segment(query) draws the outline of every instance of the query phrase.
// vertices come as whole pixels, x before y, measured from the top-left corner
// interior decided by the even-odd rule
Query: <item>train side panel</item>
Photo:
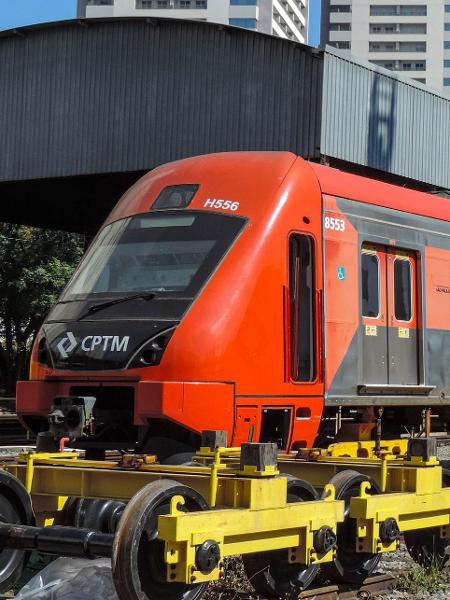
[[[415,407],[416,411],[410,410],[404,424],[424,407],[434,406],[445,420],[450,396],[450,227],[447,221],[411,214],[402,211],[324,194],[325,297],[326,385],[325,406],[359,407],[374,414],[378,407]]]

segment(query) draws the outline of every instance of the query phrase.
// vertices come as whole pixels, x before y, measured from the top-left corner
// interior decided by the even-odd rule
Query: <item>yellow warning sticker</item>
[[[375,325],[366,325],[365,328],[365,335],[368,336],[377,336],[377,326]]]
[[[400,327],[399,329],[398,327],[398,337],[400,338],[409,339],[410,335],[409,334],[409,329]]]

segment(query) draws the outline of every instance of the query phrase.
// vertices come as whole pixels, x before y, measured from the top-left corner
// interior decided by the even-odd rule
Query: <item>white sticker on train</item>
[[[80,345],[81,349],[85,352],[90,352],[95,350],[98,348],[104,351],[119,352],[126,352],[129,342],[130,336],[104,335],[105,336],[95,335],[88,335],[81,340]],[[67,358],[74,351],[78,344],[73,332],[67,331],[65,337],[62,338],[57,345],[57,348],[62,358]]]
[[[203,206],[206,208],[213,208],[226,210],[235,211],[239,208],[240,203],[236,201],[212,198],[208,198],[205,202]]]
[[[324,228],[327,230],[334,230],[340,232],[346,231],[345,230],[345,221],[341,219],[339,219],[332,217],[325,216],[324,221]]]

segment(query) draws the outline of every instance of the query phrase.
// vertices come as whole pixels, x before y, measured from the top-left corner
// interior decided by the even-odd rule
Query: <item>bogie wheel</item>
[[[208,506],[203,497],[194,490],[171,480],[160,480],[148,484],[135,494],[126,507],[118,525],[113,545],[112,560],[113,579],[120,600],[200,600],[208,584],[188,584],[168,582],[166,578],[166,564],[164,560],[164,543],[157,539],[158,531],[158,516],[169,513],[171,497],[178,495],[184,497],[185,505],[179,508],[188,512],[206,510]]]
[[[0,470],[0,522],[28,525],[34,524],[34,517],[30,497],[25,488],[15,477],[6,471]],[[5,549],[0,551],[0,594],[8,591],[19,579],[28,560],[29,553],[21,550],[11,549]]]
[[[374,572],[381,558],[381,554],[375,553],[362,553],[356,552],[357,529],[355,519],[349,518],[350,498],[359,495],[361,482],[369,481],[371,485],[370,494],[379,494],[380,490],[374,481],[362,474],[352,470],[345,470],[335,475],[329,482],[334,485],[336,499],[345,501],[345,518],[343,523],[338,524],[337,531],[337,550],[335,562],[329,563],[323,563],[322,568],[323,573],[334,582],[345,582],[359,585]]]
[[[248,554],[243,555],[244,568],[250,583],[257,593],[264,597],[279,597],[302,591],[310,585],[317,575],[319,569],[318,565],[306,565],[288,562],[288,549]],[[287,499],[288,503],[316,500],[318,496],[313,487],[308,483],[287,474]]]
[[[449,564],[450,556],[446,551],[450,544],[450,540],[441,538],[439,526],[413,531],[404,532],[404,539],[408,552],[415,562],[426,568],[433,568],[442,569]],[[443,474],[442,483],[443,487],[450,487],[450,470],[444,469]]]

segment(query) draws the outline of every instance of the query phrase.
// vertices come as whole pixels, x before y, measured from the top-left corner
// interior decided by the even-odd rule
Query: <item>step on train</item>
[[[17,383],[17,412],[26,427],[51,442],[66,436],[74,446],[97,456],[109,448],[129,448],[158,455],[163,462],[183,462],[199,447],[201,430],[226,430],[232,446],[247,442],[276,442],[279,448],[287,451],[328,444],[332,439],[372,439],[381,423],[386,438],[420,430],[426,408],[445,431],[450,423],[450,201],[444,198],[391,185],[309,162],[289,152],[230,152],[195,157],[160,166],[139,180],[112,211],[41,328],[31,353],[30,380]]]

